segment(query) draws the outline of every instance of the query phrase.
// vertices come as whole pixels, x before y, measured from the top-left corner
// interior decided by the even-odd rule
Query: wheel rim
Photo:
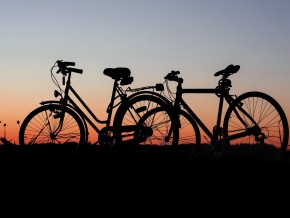
[[[59,125],[60,119],[54,116],[59,114],[59,110],[54,108],[50,108],[52,109],[47,109],[40,111],[32,117],[27,124],[25,128],[24,137],[24,144],[52,144],[79,143],[81,140],[81,131],[80,127],[78,123],[72,115],[66,112],[64,117],[62,129],[56,134],[55,133]]]
[[[189,154],[197,153],[199,152],[200,142],[200,133],[197,125],[194,120],[191,120],[190,116],[186,114],[186,112],[179,114],[180,125],[179,132],[179,143],[178,141],[179,146],[187,150]]]
[[[163,120],[166,115],[168,119],[173,117],[173,115],[169,115],[164,113],[166,110],[166,113],[171,111],[171,106],[169,105],[159,98],[151,95],[139,95],[129,101],[125,104],[120,107],[117,112],[115,116],[114,125],[115,132],[114,133],[116,137],[118,143],[138,143],[137,135],[140,134],[142,139],[140,144],[148,144],[152,145],[156,143],[159,145],[165,145],[169,144],[174,145],[178,143],[178,133],[174,132],[172,139],[168,142],[161,142],[166,138],[161,134],[164,134],[165,123],[161,125],[163,129],[158,133],[158,136],[155,136],[162,121],[157,121],[157,117],[160,120],[163,115]],[[146,119],[145,126],[151,128],[152,124],[148,124],[147,122],[159,122],[159,125],[155,125],[152,129],[153,133],[151,137],[147,137],[150,139],[144,141],[144,134],[151,135],[147,132],[146,134],[142,129],[136,130],[138,123],[140,123],[140,119],[144,117],[145,114],[147,114]],[[159,110],[158,112],[158,116],[153,118],[153,115],[149,112],[156,109],[162,107],[164,110],[162,114]],[[154,138],[153,137],[157,137],[152,141],[148,141]]]
[[[173,133],[170,135],[172,135],[167,141],[166,139],[169,134],[171,127],[171,125],[173,125],[170,115],[168,114],[166,110],[159,107],[160,108],[155,108],[150,111],[143,116],[140,120],[138,124],[139,128],[136,129],[138,129],[135,133],[135,138],[138,142],[139,144],[146,145],[156,145],[160,146],[171,145],[173,144],[172,139],[173,141]]]
[[[249,145],[260,144],[264,144],[273,146],[277,148],[281,148],[286,143],[285,140],[285,132],[287,131],[285,128],[284,117],[281,113],[281,109],[274,103],[264,97],[254,96],[248,96],[241,100],[242,105],[243,109],[247,111],[254,119],[258,125],[260,130],[255,135],[251,135],[238,139],[229,141],[232,145],[236,145],[245,144]],[[234,111],[231,111],[228,122],[227,129],[227,134],[230,135],[245,131],[247,129],[238,118]],[[253,122],[248,118],[240,113],[239,113],[242,118],[246,124],[249,129],[254,126]]]

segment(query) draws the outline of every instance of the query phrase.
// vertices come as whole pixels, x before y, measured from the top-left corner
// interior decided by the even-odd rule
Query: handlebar
[[[75,62],[70,62],[59,60],[56,62],[59,68],[56,73],[60,73],[60,72],[64,75],[68,74],[66,73],[70,73],[72,72],[82,74],[84,70],[70,67],[67,66],[75,66]]]
[[[71,72],[82,74],[83,72],[83,70],[82,69],[72,68],[67,68],[67,70],[69,70]]]
[[[62,67],[75,66],[75,62],[68,62],[60,60],[58,60],[57,63],[59,67],[62,66]]]
[[[179,77],[177,75],[181,73],[178,71],[171,71],[171,72],[167,74],[164,78],[165,80],[174,81],[178,82],[179,81]]]

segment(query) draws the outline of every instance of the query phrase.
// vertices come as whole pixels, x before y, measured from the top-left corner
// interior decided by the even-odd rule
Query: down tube
[[[188,113],[192,116],[192,117],[198,124],[207,135],[211,140],[213,136],[211,132],[205,125],[191,109],[182,98],[181,96],[180,98],[180,102]],[[182,89],[182,94],[214,94],[216,93],[216,89],[208,88],[202,88],[192,89],[188,89],[184,88],[186,89]]]
[[[76,110],[82,117],[83,119],[87,121],[94,130],[95,130],[99,135],[100,131],[97,127],[89,118],[77,105],[69,96],[69,100],[70,102]]]
[[[212,135],[213,136],[209,129],[205,126],[205,125],[197,116],[190,108],[182,98],[181,97],[180,102],[181,104],[190,115],[197,123],[207,135],[210,139],[212,139]]]

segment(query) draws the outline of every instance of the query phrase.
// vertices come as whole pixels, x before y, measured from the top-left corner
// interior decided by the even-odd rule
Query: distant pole
[[[2,126],[4,126],[4,139],[6,139],[6,123]]]

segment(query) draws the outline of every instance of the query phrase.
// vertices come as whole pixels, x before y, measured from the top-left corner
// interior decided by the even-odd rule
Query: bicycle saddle
[[[231,75],[238,72],[240,68],[240,66],[238,65],[232,65],[232,64],[228,66],[224,69],[215,73],[214,76],[226,75],[227,76]]]
[[[130,69],[126,68],[119,67],[117,68],[107,68],[103,71],[104,75],[108,76],[115,80],[119,80],[123,78],[128,77],[131,75]]]

